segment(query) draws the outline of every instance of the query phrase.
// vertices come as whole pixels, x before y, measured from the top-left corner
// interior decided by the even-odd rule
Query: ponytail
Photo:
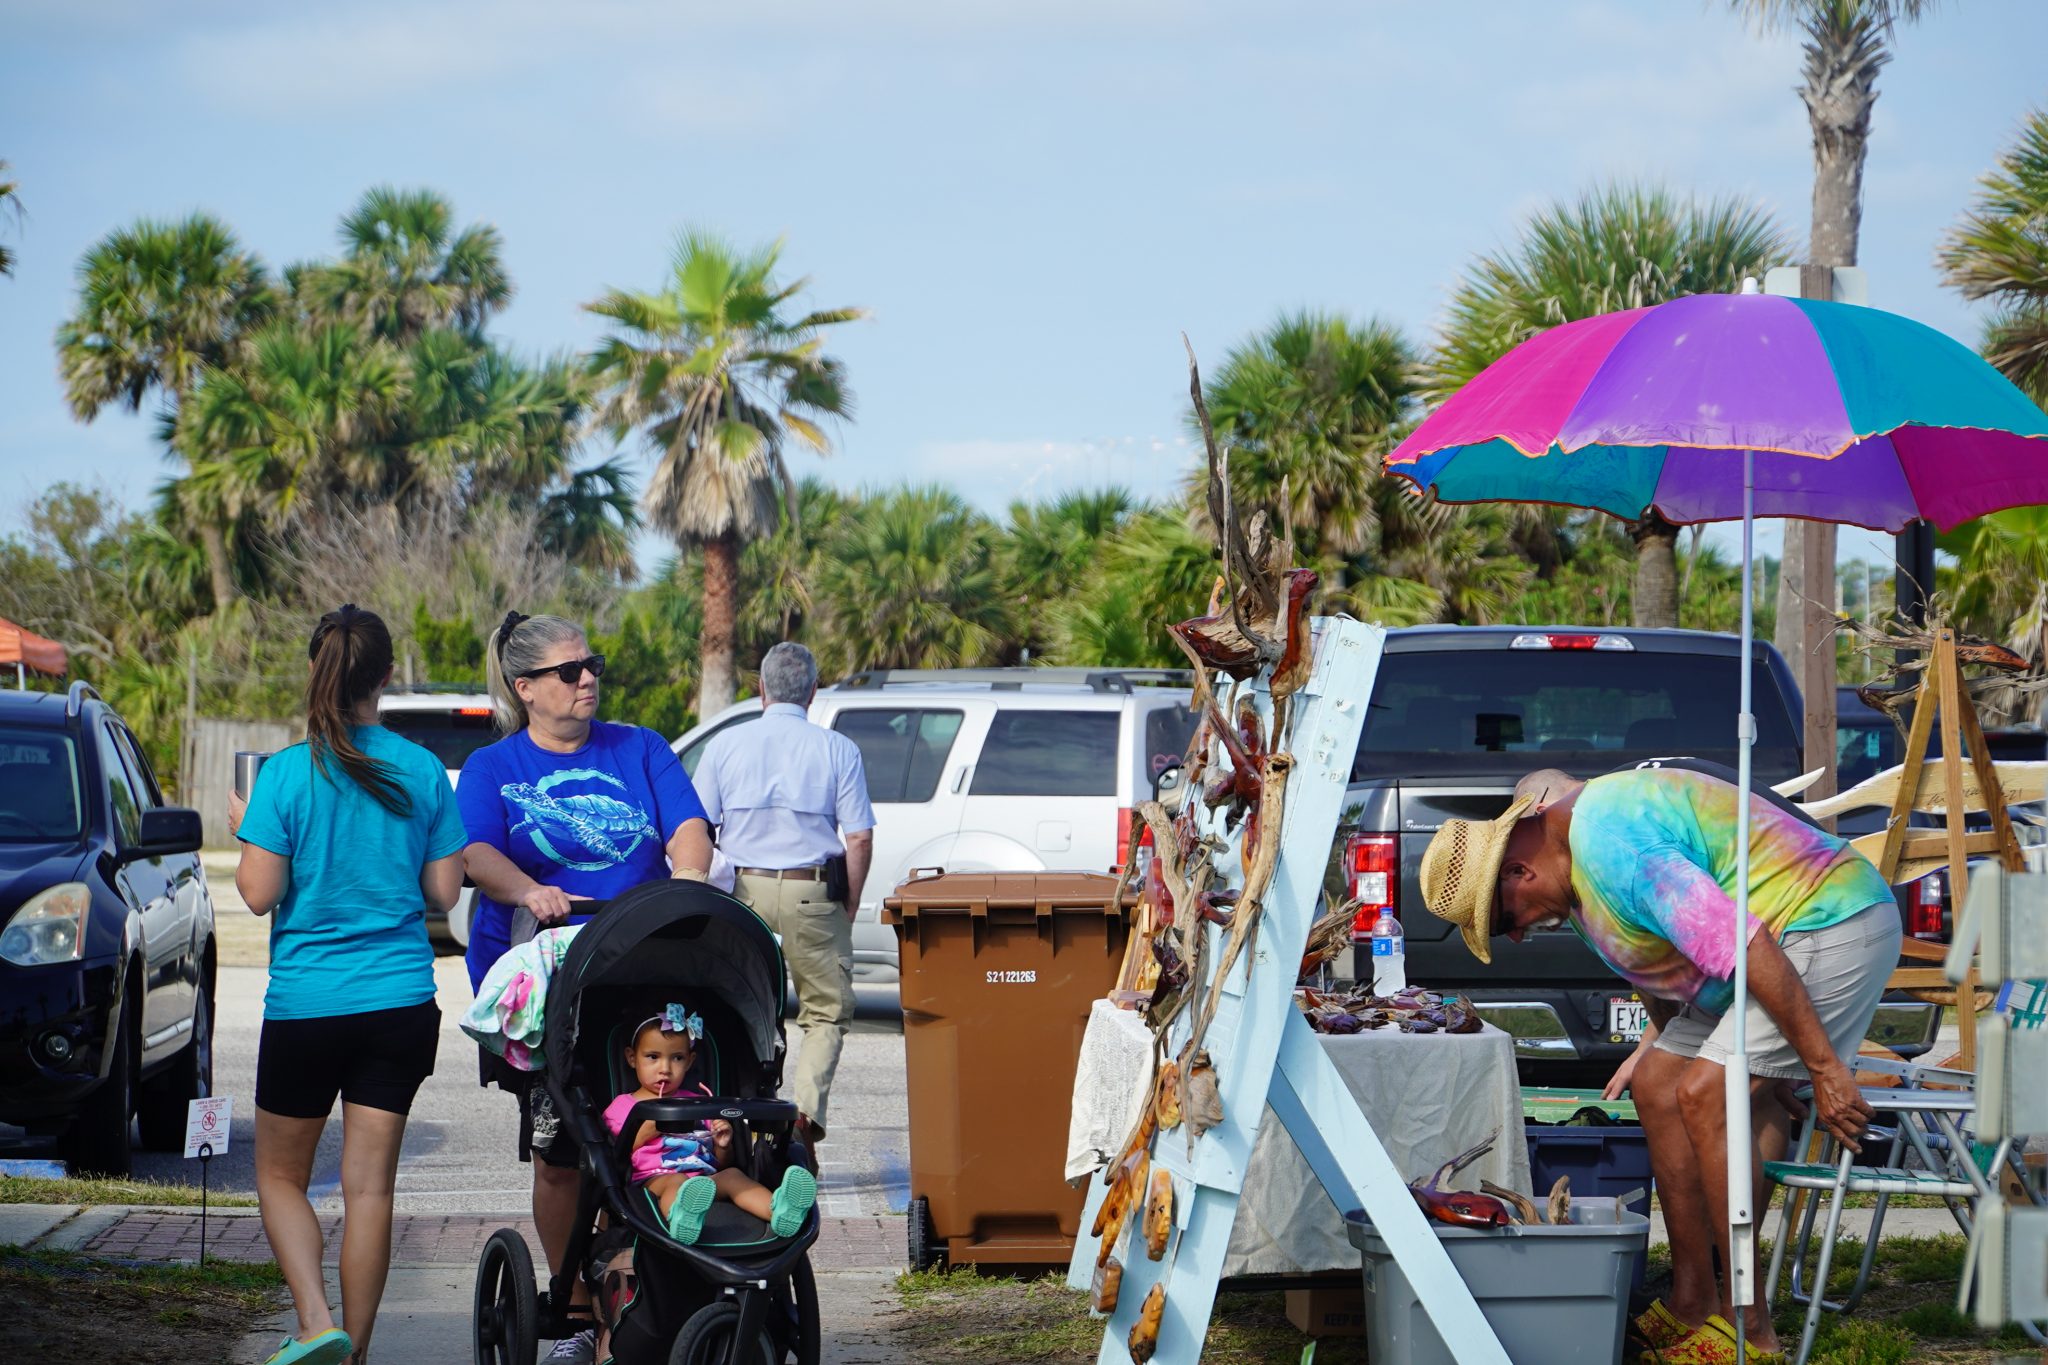
[[[562,644],[588,640],[585,632],[579,624],[556,615],[529,616],[510,610],[492,633],[486,645],[486,675],[499,732],[508,734],[528,727],[528,711],[516,688],[516,678],[541,666],[542,659],[554,648]]]
[[[387,764],[372,759],[357,748],[351,736],[354,707],[384,683],[392,668],[393,650],[388,629],[379,617],[350,603],[321,617],[309,643],[310,674],[307,696],[308,748],[316,770],[333,781],[327,765],[329,758],[391,814],[405,818],[412,813],[412,801]]]

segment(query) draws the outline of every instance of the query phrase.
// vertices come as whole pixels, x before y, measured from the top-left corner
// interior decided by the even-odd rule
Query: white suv
[[[1124,854],[1134,807],[1154,795],[1159,775],[1179,762],[1195,725],[1185,670],[1046,668],[955,669],[862,672],[819,692],[809,711],[811,721],[848,735],[862,751],[876,821],[873,864],[854,924],[855,980],[886,983],[898,979],[895,934],[879,922],[880,904],[916,868],[943,868],[950,871],[1111,870]],[[756,699],[735,704],[682,736],[672,746],[692,775],[711,736],[762,714]]]
[[[459,770],[470,754],[497,739],[490,697],[469,688],[426,684],[388,686],[380,702],[379,719],[385,728],[432,751],[445,767],[451,788],[459,782]],[[474,888],[465,885],[456,907],[444,916],[430,909],[427,921],[431,938],[445,937],[466,948]]]

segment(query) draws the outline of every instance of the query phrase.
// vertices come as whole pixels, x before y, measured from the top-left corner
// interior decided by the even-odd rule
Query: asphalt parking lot
[[[476,1047],[455,1025],[472,997],[461,957],[449,955],[436,959],[436,978],[442,1025],[435,1072],[416,1098],[401,1157],[397,1205],[401,1212],[489,1213],[518,1211],[527,1206],[531,1175],[515,1156],[517,1109],[509,1095],[477,1086]],[[821,1145],[821,1205],[828,1217],[901,1213],[908,1201],[902,1028],[895,986],[858,986],[859,1010],[834,1087],[830,1138]],[[216,1031],[215,1092],[235,1097],[230,1150],[210,1164],[207,1181],[212,1189],[253,1194],[253,1083],[267,969],[267,924],[248,913],[233,890],[231,858],[208,855],[221,952]],[[337,1115],[321,1142],[311,1192],[317,1206],[337,1210],[341,1124]],[[135,1174],[153,1180],[198,1183],[198,1164],[177,1154],[136,1151]],[[45,1155],[49,1145],[26,1143],[17,1131],[0,1127],[0,1147],[9,1156]],[[792,1028],[789,1045],[793,1054],[799,1034]]]

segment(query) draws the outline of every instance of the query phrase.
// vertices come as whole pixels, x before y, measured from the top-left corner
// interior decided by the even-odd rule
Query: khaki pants
[[[855,1015],[851,924],[840,902],[827,899],[821,880],[781,880],[742,874],[736,878],[736,896],[751,907],[782,940],[782,952],[795,987],[799,1007],[796,1021],[803,1034],[790,1078],[792,1095],[799,1109],[823,1131],[831,1083],[841,1055],[843,1039]]]

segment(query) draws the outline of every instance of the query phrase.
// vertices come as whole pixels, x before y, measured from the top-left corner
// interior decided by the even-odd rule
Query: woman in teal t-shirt
[[[379,697],[390,680],[393,654],[389,631],[377,616],[349,604],[322,617],[309,645],[306,743],[282,750],[264,766],[246,804],[230,798],[230,826],[243,844],[236,885],[253,913],[272,916],[270,965],[256,1075],[255,1166],[263,1225],[294,1300],[299,1327],[269,1359],[276,1365],[364,1360],[389,1264],[395,1173],[409,1108],[434,1063],[439,1034],[432,952],[423,920],[427,908],[451,909],[460,894],[465,833],[440,759],[377,725]],[[343,1104],[342,1182],[346,1211],[340,1264],[344,1331],[332,1319],[322,1276],[322,1236],[307,1193],[317,1146],[338,1094]]]

